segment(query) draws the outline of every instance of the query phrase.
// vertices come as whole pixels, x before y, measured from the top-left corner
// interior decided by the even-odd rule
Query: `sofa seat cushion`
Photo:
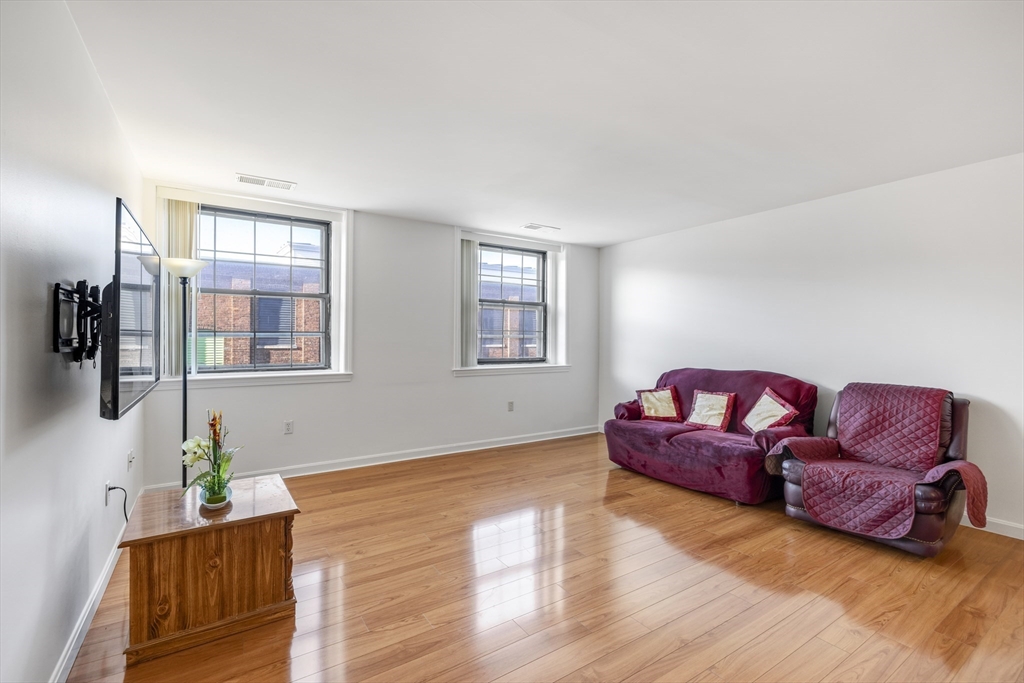
[[[764,458],[764,452],[760,447],[753,444],[750,436],[734,433],[709,430],[697,430],[673,436],[673,444],[684,450],[706,452],[709,456],[713,453],[719,453],[728,458],[736,456]],[[685,438],[685,442],[678,441]]]
[[[619,439],[627,446],[638,449],[651,448],[656,449],[665,448],[671,438],[682,434],[702,431],[693,427],[688,426],[683,423],[643,420],[633,421],[615,420],[610,422],[614,431]]]
[[[684,424],[641,421],[610,420],[604,425],[611,460],[622,466],[648,476],[687,488],[750,504],[756,504],[780,493],[780,486],[764,469],[764,451],[752,443],[749,435],[688,428]]]
[[[925,484],[920,483],[915,485],[915,512],[923,514],[938,514],[946,511],[948,507],[954,491],[963,488],[958,477],[949,477],[940,482]],[[783,476],[786,482],[798,486],[802,486],[802,479],[805,463],[794,458],[783,462]],[[886,470],[891,468],[880,468]]]

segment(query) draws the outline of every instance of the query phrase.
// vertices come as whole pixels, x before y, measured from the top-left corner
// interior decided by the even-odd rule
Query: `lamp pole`
[[[188,283],[191,278],[209,264],[200,260],[168,257],[162,261],[171,274],[179,277],[182,292],[181,349],[182,407],[182,444],[188,439],[187,430],[187,421],[188,331],[189,298]],[[184,449],[182,445],[182,487],[189,485],[187,479],[188,469],[184,462]]]
[[[182,322],[181,357],[182,393],[182,445],[188,440],[187,431],[187,379],[188,373],[187,360],[188,356],[187,351],[188,333],[187,329],[188,313],[188,284],[189,278],[183,276],[179,278],[182,290]],[[182,458],[182,488],[187,487],[187,480],[188,468]],[[182,455],[184,458],[184,447],[182,447]]]

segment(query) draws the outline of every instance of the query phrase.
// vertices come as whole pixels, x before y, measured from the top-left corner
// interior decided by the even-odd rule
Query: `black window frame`
[[[203,366],[189,353],[189,359],[197,374],[214,375],[261,372],[293,372],[330,370],[332,366],[331,348],[332,286],[332,225],[330,221],[211,205],[201,204],[197,223],[196,246],[201,258],[204,251],[213,251],[214,258],[210,260],[214,287],[201,286],[201,277],[196,277],[196,313],[202,294],[214,295],[214,337],[252,337],[252,364],[236,366]],[[255,272],[256,258],[260,255],[256,248],[256,232],[254,228],[253,252],[233,252],[218,249],[202,250],[202,217],[205,213],[256,221],[263,219],[277,222],[289,221],[289,228],[314,226],[322,229],[321,251],[323,292],[307,293],[291,291],[261,290],[256,288]],[[289,336],[293,350],[296,336],[320,338],[322,364],[259,364],[255,362],[260,334],[264,336]],[[216,327],[216,295],[245,296],[252,298],[252,330],[248,332],[219,332]],[[217,252],[252,256],[254,266],[253,289],[235,289],[216,287]],[[291,329],[287,334],[259,333],[257,321],[258,311],[257,300],[268,298],[292,300]],[[295,300],[320,300],[322,315],[321,332],[295,332]],[[190,345],[198,350],[198,341],[206,332],[199,329],[197,317],[189,322],[194,325],[190,337]],[[291,255],[289,262],[289,287],[291,282],[295,256]]]
[[[548,304],[547,300],[548,270],[547,252],[542,250],[507,246],[484,242],[477,242],[477,271],[475,275],[477,288],[475,353],[477,365],[499,365],[537,363],[548,363]],[[480,324],[480,313],[484,304],[522,306],[538,310],[541,323],[538,333],[540,348],[536,357],[482,358],[479,353],[480,345],[483,334]],[[538,282],[538,302],[531,302],[507,299],[495,299],[485,298],[480,295],[480,289],[482,274],[482,260],[480,256],[484,249],[493,251],[512,252],[537,256],[539,265]]]

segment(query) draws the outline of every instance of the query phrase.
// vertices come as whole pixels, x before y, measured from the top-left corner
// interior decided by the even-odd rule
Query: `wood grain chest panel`
[[[294,614],[294,596],[291,584],[291,531],[296,508],[281,480],[278,476],[235,481],[240,490],[243,510],[231,510],[219,515],[212,512],[188,510],[194,501],[173,492],[160,492],[156,500],[146,500],[140,515],[169,515],[176,519],[172,525],[141,519],[127,529],[121,545],[130,548],[129,613],[129,645],[125,652],[129,664],[172,652]],[[259,505],[261,497],[276,495],[276,506]],[[156,533],[150,538],[140,527]],[[263,479],[277,479],[269,487]],[[168,493],[180,497],[176,502]]]

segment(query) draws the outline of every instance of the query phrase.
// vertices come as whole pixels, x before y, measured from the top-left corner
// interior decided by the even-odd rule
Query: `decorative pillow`
[[[743,425],[753,433],[769,428],[787,425],[798,415],[799,411],[779,396],[770,388],[766,388],[761,396],[742,421]]]
[[[710,429],[724,432],[728,427],[736,397],[736,393],[718,392],[695,390],[692,407],[689,416],[685,421],[686,425],[701,429]]]
[[[682,422],[682,410],[675,385],[657,389],[636,391],[640,407],[642,420],[649,420]]]

